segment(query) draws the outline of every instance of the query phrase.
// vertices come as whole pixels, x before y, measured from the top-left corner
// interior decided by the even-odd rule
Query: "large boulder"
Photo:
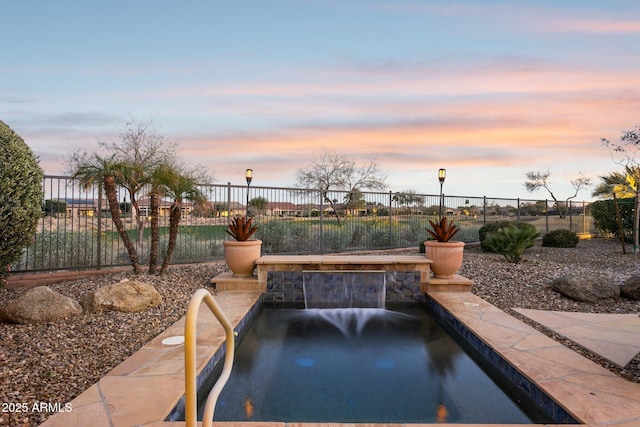
[[[46,286],[41,286],[29,290],[19,297],[9,303],[2,309],[0,309],[0,319],[7,322],[23,324],[52,322],[77,316],[82,314],[82,307],[76,300],[65,296],[52,290]]]
[[[583,302],[594,303],[603,300],[617,299],[620,295],[620,287],[609,278],[603,276],[593,275],[566,275],[553,280],[551,285],[552,289],[572,299]]]
[[[633,275],[627,279],[623,285],[620,290],[620,295],[625,298],[635,300],[640,300],[640,275]]]
[[[90,313],[109,311],[134,312],[142,311],[158,305],[162,302],[162,298],[158,291],[151,285],[145,283],[134,281],[129,281],[125,279],[121,282],[104,286],[99,288],[85,296],[81,303],[86,311]]]

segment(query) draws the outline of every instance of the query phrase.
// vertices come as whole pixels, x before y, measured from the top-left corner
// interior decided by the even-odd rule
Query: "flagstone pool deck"
[[[586,426],[640,427],[640,384],[626,381],[469,292],[429,292],[428,295],[496,352],[558,403],[566,411]],[[181,427],[186,423],[163,421],[184,394],[184,345],[163,345],[164,338],[184,335],[184,317],[151,341],[71,402],[72,411],[53,415],[40,426],[46,427],[61,426],[128,427],[134,426]],[[204,307],[199,311],[198,334],[198,372],[202,369],[224,341],[224,331],[211,313]],[[628,345],[624,340],[630,335],[610,333],[622,330],[636,334],[639,318],[631,316],[619,318],[600,331],[587,328],[593,318],[585,314],[571,318],[571,324],[583,326],[593,334],[598,334],[597,342],[613,348]],[[237,326],[262,295],[262,291],[246,290],[242,291],[221,291],[214,297],[233,325]],[[214,422],[214,425],[227,427],[244,426],[304,427],[309,426],[355,426],[355,424],[256,422]],[[490,426],[486,424],[463,424],[468,427]],[[603,323],[604,318],[598,317],[595,323]],[[550,312],[552,322],[557,312]],[[374,426],[374,424],[356,424],[360,426]],[[461,424],[446,424],[450,426],[464,426]],[[534,317],[536,313],[523,313]]]

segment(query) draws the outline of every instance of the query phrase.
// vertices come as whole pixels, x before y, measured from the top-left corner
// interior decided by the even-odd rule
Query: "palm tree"
[[[121,179],[125,166],[124,164],[115,160],[115,155],[105,158],[93,153],[93,156],[82,157],[76,165],[73,174],[73,178],[78,179],[82,186],[87,189],[98,183],[102,183],[108,203],[112,220],[128,252],[131,263],[135,274],[140,274],[139,260],[135,246],[126,230],[120,214],[120,207],[117,196],[117,184]]]
[[[637,189],[637,184],[640,179],[640,166],[631,166],[627,165],[625,168],[624,173],[617,172],[613,172],[606,176],[600,176],[602,182],[596,187],[592,193],[592,196],[603,197],[613,197],[614,193],[617,198],[626,198],[635,197]]]
[[[160,240],[159,227],[159,206],[162,195],[162,188],[157,185],[153,181],[152,188],[149,194],[150,204],[150,223],[151,239],[149,253],[149,263],[148,274],[156,274],[156,271],[159,253],[159,244]]]
[[[194,175],[180,170],[177,166],[165,165],[158,168],[155,173],[155,185],[162,189],[164,195],[173,199],[173,204],[171,205],[169,227],[169,240],[165,257],[162,264],[159,274],[164,274],[169,266],[172,256],[176,246],[179,226],[182,216],[182,205],[185,200],[189,200],[197,204],[204,204],[206,198],[197,185],[197,181]]]

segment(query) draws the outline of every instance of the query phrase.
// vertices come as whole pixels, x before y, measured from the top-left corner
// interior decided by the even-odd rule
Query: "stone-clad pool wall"
[[[267,271],[266,290],[263,296],[263,303],[274,306],[291,307],[304,307],[303,275],[309,273],[306,271]],[[426,300],[422,291],[420,279],[420,272],[412,271],[385,271],[386,290],[385,295],[386,303],[391,305],[422,303]],[[325,271],[327,275],[334,278],[341,275],[339,271]],[[344,274],[351,273],[358,270],[344,270]],[[362,278],[366,281],[366,275]]]
[[[385,273],[387,304],[407,304],[424,303],[426,291],[470,291],[474,282],[460,276],[450,279],[436,279],[431,276],[431,261],[423,256],[264,256],[257,260],[257,275],[258,289],[265,291],[263,302],[274,306],[295,307],[304,306],[303,279],[303,272],[330,272],[337,274],[341,271],[355,272],[360,271],[377,271]]]

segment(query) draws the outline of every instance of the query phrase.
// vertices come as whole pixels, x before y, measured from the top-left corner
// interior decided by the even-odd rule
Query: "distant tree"
[[[144,219],[141,214],[141,209],[139,205],[139,199],[146,196],[142,191],[150,185],[154,169],[163,165],[175,164],[177,160],[177,148],[175,143],[169,142],[162,136],[158,134],[152,126],[152,121],[141,122],[132,118],[121,132],[117,140],[103,141],[98,142],[99,146],[107,153],[113,153],[117,161],[121,163],[126,170],[121,176],[118,184],[128,192],[136,219],[138,234],[138,243],[143,243],[142,235],[144,227]]]
[[[405,190],[394,195],[394,199],[399,206],[403,206],[407,207],[410,215],[411,213],[411,207],[413,206],[417,207],[418,206],[424,205],[424,197],[416,194],[414,190]]]
[[[635,126],[633,129],[623,132],[619,143],[612,142],[605,138],[601,138],[601,142],[609,151],[612,159],[615,163],[625,167],[625,174],[630,171],[630,176],[635,184],[632,188],[635,192],[636,207],[635,207],[633,240],[634,254],[636,253],[640,245],[640,233],[639,229],[640,221],[640,186],[636,184],[640,181],[640,164],[637,159],[640,154],[640,126]]]
[[[559,202],[550,187],[549,177],[551,176],[551,172],[548,169],[546,172],[534,171],[530,171],[525,174],[527,179],[524,184],[525,187],[528,192],[532,193],[541,188],[546,189],[552,198],[557,209],[558,213],[561,218],[565,217],[568,212],[570,199],[577,197],[579,191],[583,188],[591,185],[591,179],[580,173],[577,179],[569,180],[575,191],[573,195],[565,199],[564,203]]]
[[[536,201],[532,203],[523,203],[520,208],[521,214],[532,216],[543,215],[546,213],[547,207],[545,201]]]
[[[42,212],[43,194],[42,186],[43,178],[43,172],[38,163],[37,159],[29,147],[19,135],[2,121],[0,121],[0,286],[4,284],[11,265],[19,259],[24,248],[31,244],[35,234],[39,218]]]
[[[351,193],[364,190],[386,190],[386,177],[375,161],[360,164],[345,155],[325,150],[321,155],[308,163],[304,168],[298,169],[296,176],[296,188],[319,190],[324,200],[329,203],[340,226],[340,220],[336,206],[336,201],[327,196],[330,190],[345,190]]]
[[[254,208],[259,212],[264,212],[266,209],[268,205],[268,201],[266,198],[262,197],[258,197],[251,199],[249,202],[249,206],[250,206]]]
[[[345,195],[344,201],[346,210],[353,215],[357,214],[357,210],[366,208],[366,200],[362,192],[358,190],[354,190]]]
[[[63,200],[53,200],[49,199],[45,201],[44,210],[45,214],[57,217],[60,214],[65,214],[66,212],[67,203]]]

